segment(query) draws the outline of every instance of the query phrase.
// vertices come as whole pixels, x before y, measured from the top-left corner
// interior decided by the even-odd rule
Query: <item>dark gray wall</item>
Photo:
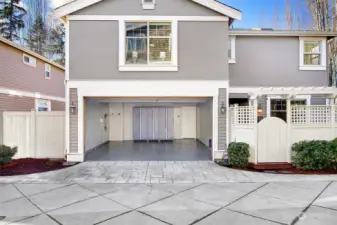
[[[328,86],[328,75],[327,71],[299,71],[299,37],[264,37],[242,36],[236,36],[236,63],[229,66],[230,82],[230,86]]]
[[[102,0],[104,1],[95,4],[83,9],[72,14],[75,15],[155,15],[166,16],[164,15],[173,16],[216,16],[220,15],[220,14],[208,8],[202,6],[189,0],[156,0],[156,5],[154,10],[143,10],[141,0]]]
[[[118,21],[70,21],[70,79],[74,80],[83,79],[137,79],[184,80],[188,79],[193,80],[228,80],[227,46],[228,32],[228,22],[178,22],[178,62],[179,68],[177,72],[118,72],[118,56],[119,52],[118,35]]]

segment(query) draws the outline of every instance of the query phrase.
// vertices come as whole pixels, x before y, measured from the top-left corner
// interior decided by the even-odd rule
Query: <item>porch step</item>
[[[256,164],[250,163],[249,162],[248,167],[253,168],[257,170],[261,170],[278,169],[288,169],[293,168],[293,165],[290,163],[260,163]]]

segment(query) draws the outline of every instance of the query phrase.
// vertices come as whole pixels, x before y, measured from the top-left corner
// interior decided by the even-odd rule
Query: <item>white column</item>
[[[335,101],[334,97],[330,98],[329,100],[331,111],[331,140],[335,138],[336,138],[335,133],[335,126],[336,120],[335,122],[336,107],[334,103],[335,103]]]
[[[289,94],[286,98],[286,105],[287,113],[286,111],[287,119],[287,157],[288,163],[291,163],[291,149],[292,145],[291,136],[292,118],[292,109],[291,102],[292,96],[289,96]]]
[[[212,143],[212,159],[214,162],[215,156],[216,152],[217,154],[218,148],[218,109],[218,96],[214,96],[213,99],[213,126]]]
[[[258,120],[257,114],[258,108],[258,101],[257,96],[253,96],[250,98],[253,102],[254,110],[254,130],[253,128],[255,143],[253,147],[254,147],[254,163],[257,164],[258,162],[258,122],[257,124]]]

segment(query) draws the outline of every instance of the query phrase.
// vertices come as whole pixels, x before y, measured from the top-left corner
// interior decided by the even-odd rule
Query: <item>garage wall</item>
[[[87,151],[94,148],[103,143],[109,140],[109,132],[108,119],[106,119],[106,123],[105,125],[104,123],[104,116],[105,114],[109,114],[109,104],[105,103],[97,103],[93,101],[87,101],[86,104],[86,124],[85,122],[86,130],[86,134],[85,132],[86,138],[86,143],[85,150]],[[107,130],[103,129],[106,124]]]
[[[198,104],[197,109],[197,139],[203,143],[207,146],[209,146],[209,139],[212,139],[212,118],[213,114],[212,107],[212,101],[210,100],[205,103],[201,104]]]
[[[175,133],[174,136],[176,139],[187,138],[196,138],[196,106],[187,106],[183,107],[176,104],[172,104],[140,103],[110,103],[109,110],[109,121],[110,132],[109,139],[112,141],[133,140],[133,107],[150,106],[156,107],[157,106],[161,106],[174,107],[174,125],[179,125],[180,123],[180,128],[175,127],[174,129]],[[179,133],[176,137],[176,131],[180,131],[180,135]]]

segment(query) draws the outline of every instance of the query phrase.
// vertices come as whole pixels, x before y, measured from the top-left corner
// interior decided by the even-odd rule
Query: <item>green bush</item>
[[[241,168],[247,167],[248,163],[248,159],[250,155],[249,150],[249,145],[246,143],[238,142],[236,143],[231,143],[228,148],[228,160],[230,166]]]
[[[330,141],[314,140],[312,141],[303,141],[293,144],[292,149],[294,154],[293,158],[293,164],[298,168],[306,170],[320,170],[333,169],[337,169],[337,140]]]
[[[17,152],[17,147],[12,148],[8,146],[2,145],[0,145],[0,165],[3,165],[8,163],[11,162],[12,158]]]

